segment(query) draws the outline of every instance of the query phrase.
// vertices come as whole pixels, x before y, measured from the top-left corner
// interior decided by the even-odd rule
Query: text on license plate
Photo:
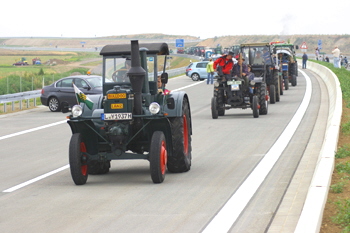
[[[242,81],[227,81],[227,84],[230,85],[235,85],[233,84],[241,85],[242,83]]]
[[[125,99],[126,97],[126,93],[110,93],[112,94],[107,94],[107,98],[110,99]]]
[[[101,115],[103,121],[104,120],[131,120],[132,118],[132,113],[106,113]]]
[[[111,104],[111,109],[122,109],[123,107],[123,103],[113,103],[115,104]]]

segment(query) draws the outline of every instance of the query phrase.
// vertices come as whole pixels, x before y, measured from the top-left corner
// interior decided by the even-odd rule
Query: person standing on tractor
[[[231,75],[231,71],[233,67],[233,60],[232,60],[234,53],[232,52],[227,53],[229,54],[220,57],[214,61],[213,68],[218,72],[219,76],[224,76],[226,80],[228,80],[232,79]]]

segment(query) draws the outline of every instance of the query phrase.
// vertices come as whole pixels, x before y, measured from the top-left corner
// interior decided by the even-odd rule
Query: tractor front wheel
[[[87,152],[85,144],[82,140],[82,137],[80,133],[76,133],[72,135],[69,146],[69,160],[71,175],[73,180],[76,185],[82,185],[86,183],[88,176],[87,154],[83,154]]]
[[[150,170],[151,176],[153,183],[161,183],[164,181],[165,177],[166,170],[167,156],[166,142],[164,134],[162,131],[157,131],[153,133],[151,141],[149,156],[150,166]]]

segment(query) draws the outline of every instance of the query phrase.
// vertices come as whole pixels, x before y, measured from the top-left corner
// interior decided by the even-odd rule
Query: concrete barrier
[[[295,233],[318,233],[321,227],[324,208],[326,203],[332,175],[334,168],[334,157],[337,150],[337,146],[340,126],[342,111],[342,94],[339,81],[336,75],[327,67],[309,61],[307,64],[307,69],[311,70],[318,74],[322,78],[328,89],[329,101],[329,113],[323,145],[320,152],[316,167],[300,217],[296,228]],[[298,60],[298,64],[302,64],[302,60]]]

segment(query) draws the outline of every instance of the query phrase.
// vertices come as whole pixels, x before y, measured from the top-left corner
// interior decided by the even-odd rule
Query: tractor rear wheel
[[[297,84],[297,80],[296,75],[292,75],[292,79],[291,82],[292,86],[296,86]]]
[[[150,146],[149,158],[150,164],[150,170],[151,176],[153,183],[161,183],[164,181],[165,177],[166,170],[167,156],[166,142],[164,134],[162,131],[157,131],[153,133]]]
[[[262,115],[266,115],[268,112],[268,104],[266,90],[266,84],[261,84],[261,85],[257,87],[257,93],[256,93],[258,97],[260,106],[259,110],[259,114]]]
[[[72,135],[69,146],[69,160],[71,175],[73,180],[76,185],[82,185],[86,183],[88,176],[88,175],[87,155],[83,153],[87,152],[85,144],[82,140],[82,137],[80,133],[76,133]]]
[[[252,104],[253,116],[254,118],[258,118],[259,116],[259,105],[258,96],[253,96]]]
[[[288,90],[289,88],[289,79],[287,78],[285,79],[284,80],[284,84],[285,90]]]
[[[217,103],[217,99],[216,97],[212,97],[211,104],[211,109],[212,117],[213,119],[217,119],[218,117]]]
[[[172,138],[173,150],[171,156],[169,154],[167,165],[168,171],[176,173],[185,172],[189,171],[191,166],[191,158],[192,160],[191,152],[192,148],[191,147],[191,122],[189,105],[188,100],[184,97],[182,107],[182,116],[170,119],[171,123]]]
[[[278,75],[278,72],[275,71],[274,74],[275,90],[276,98],[276,102],[279,102],[280,100],[280,93],[281,95],[280,91],[281,85],[280,87],[281,83],[280,85],[280,79]]]
[[[270,102],[271,104],[275,104],[276,100],[276,90],[274,85],[270,85],[269,90]]]

